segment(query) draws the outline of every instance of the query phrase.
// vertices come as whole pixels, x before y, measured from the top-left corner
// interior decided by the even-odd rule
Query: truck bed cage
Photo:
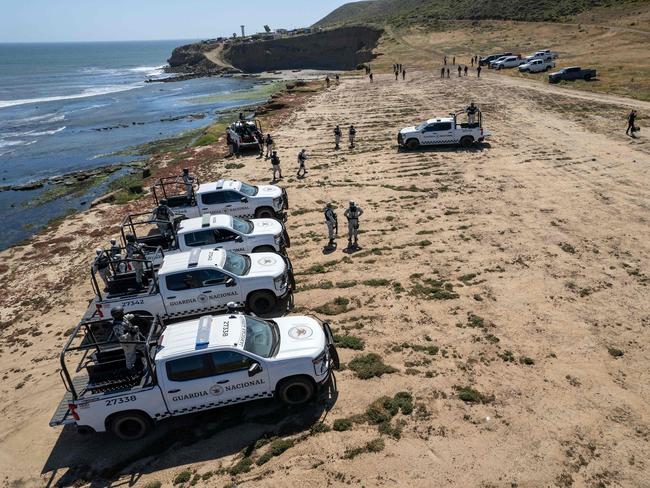
[[[161,199],[167,199],[167,204],[172,210],[176,207],[183,206],[193,206],[197,204],[196,199],[195,190],[200,184],[199,178],[195,178],[190,195],[187,195],[185,184],[181,176],[173,176],[160,178],[151,188],[156,207]]]
[[[450,115],[454,120],[454,126],[460,125],[461,128],[483,128],[482,121],[482,113],[480,109],[477,109],[476,116],[476,122],[472,124],[466,123],[462,123],[458,124],[457,119],[458,115],[467,113],[464,110],[460,112],[456,113],[450,113]]]
[[[178,245],[177,233],[178,223],[184,216],[179,216],[171,222],[152,218],[152,212],[144,212],[146,213],[129,214],[123,220],[120,227],[121,236],[123,245],[126,246],[126,235],[131,234],[135,236],[137,242],[151,248],[156,248],[160,247],[164,252],[177,249]],[[165,236],[160,233],[158,226],[159,224],[167,226],[169,230],[169,235]],[[145,227],[150,226],[145,236],[142,232],[138,233],[138,229],[147,228]],[[151,228],[156,225],[155,229]]]
[[[150,317],[136,316],[133,320],[133,325],[138,325],[141,331],[142,340],[122,342],[113,334],[112,320],[89,320],[80,322],[67,340],[60,355],[61,370],[60,375],[65,387],[74,402],[89,392],[93,394],[124,390],[140,384],[148,385],[155,381],[153,362],[158,346],[158,342],[165,326],[160,317]],[[141,353],[138,367],[131,370],[127,370],[122,344],[134,344]],[[67,358],[73,354],[81,354],[81,358],[73,369],[69,369]],[[87,374],[77,375],[85,369]]]
[[[158,245],[145,259],[137,258],[127,258],[126,248],[120,248],[120,259],[113,256],[109,250],[102,250],[102,256],[107,257],[109,261],[108,267],[107,288],[100,286],[97,276],[98,272],[91,265],[91,285],[96,296],[101,301],[118,296],[136,295],[146,291],[150,292],[157,287],[158,283],[155,271],[154,262],[162,262],[164,255],[164,250]],[[141,262],[143,270],[143,286],[138,286],[133,265]]]

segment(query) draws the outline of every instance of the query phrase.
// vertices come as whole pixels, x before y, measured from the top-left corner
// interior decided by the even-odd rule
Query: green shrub
[[[385,279],[368,279],[370,280],[366,280],[362,281],[362,284],[366,286],[375,287],[388,286],[391,282],[391,280]]]
[[[326,424],[323,422],[316,422],[310,429],[310,433],[313,434],[329,432],[330,431],[330,427]]]
[[[356,376],[361,379],[368,379],[374,377],[380,377],[384,374],[389,374],[397,371],[398,370],[388,365],[384,364],[380,356],[374,353],[364,355],[355,357],[348,363],[348,368],[355,372]]]
[[[524,356],[519,359],[519,361],[520,363],[526,365],[534,365],[535,363],[534,359]]]
[[[251,468],[252,464],[252,459],[249,457],[244,457],[228,470],[229,474],[233,476],[249,472]]]
[[[364,341],[357,337],[349,335],[339,335],[335,334],[333,338],[335,343],[338,347],[351,349],[356,350],[364,350]]]
[[[357,456],[363,453],[374,453],[381,452],[385,447],[384,439],[378,438],[368,442],[365,446],[346,450],[343,456],[344,459],[352,459]]]
[[[613,347],[608,347],[608,351],[611,356],[616,357],[620,357],[624,355],[624,352],[621,350],[617,348]]]
[[[192,472],[188,470],[184,470],[177,474],[173,480],[173,484],[175,485],[187,482],[191,479],[192,473]]]
[[[350,419],[344,418],[340,419],[338,419],[334,421],[333,425],[333,429],[336,431],[346,431],[351,429],[353,425],[353,423]]]
[[[145,484],[143,488],[161,488],[162,486],[162,482],[155,480],[156,481],[151,481]]]

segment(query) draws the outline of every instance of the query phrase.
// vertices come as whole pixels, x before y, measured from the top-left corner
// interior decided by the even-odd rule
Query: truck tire
[[[313,381],[305,377],[298,376],[285,379],[277,386],[276,393],[278,400],[287,405],[300,405],[306,403],[312,399],[316,389]]]
[[[464,148],[468,148],[473,144],[474,140],[475,139],[471,136],[463,136],[460,140],[459,142],[460,146]]]
[[[253,249],[253,253],[277,252],[275,248],[269,245],[262,245],[264,246],[259,246]]]
[[[145,436],[152,428],[152,419],[142,412],[134,411],[113,414],[108,421],[108,430],[114,435],[120,439],[126,441],[132,441],[137,440]]]
[[[418,148],[420,144],[418,140],[413,138],[406,140],[406,147],[411,150],[414,150]]]
[[[273,292],[266,290],[262,290],[260,291],[256,291],[250,294],[247,300],[249,308],[255,315],[262,315],[270,313],[275,307],[277,303],[277,298]]]
[[[275,218],[275,213],[273,209],[269,207],[261,207],[255,211],[255,218]]]

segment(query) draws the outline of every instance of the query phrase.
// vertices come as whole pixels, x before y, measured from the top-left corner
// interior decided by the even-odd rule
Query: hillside
[[[602,6],[619,5],[623,3],[638,3],[638,0],[619,1],[613,0],[374,0],[346,4],[335,10],[314,25],[320,27],[330,27],[336,25],[362,23],[386,23],[398,26],[416,24],[434,19],[491,19],[531,21],[558,21],[596,7]]]

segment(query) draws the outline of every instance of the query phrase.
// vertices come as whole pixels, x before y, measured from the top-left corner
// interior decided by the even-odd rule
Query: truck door
[[[271,395],[271,386],[269,380],[268,369],[265,364],[260,363],[260,371],[249,377],[249,368],[258,361],[238,351],[223,350],[204,354],[195,354],[182,358],[169,360],[165,365],[166,378],[164,391],[170,411],[177,414],[208,407],[267,397]]]
[[[211,192],[202,193],[198,195],[199,199],[199,206],[201,214],[212,213],[224,213],[225,201],[225,191],[215,191]]]
[[[222,192],[225,194],[224,199],[225,203],[222,212],[229,215],[241,217],[245,217],[254,214],[250,209],[251,207],[247,196],[243,195],[236,191],[232,190]]]
[[[239,284],[234,280],[229,280],[225,274],[217,270],[205,269],[189,270],[164,276],[165,283],[163,297],[168,315],[188,315],[208,310],[222,308],[229,301],[239,299],[240,292]]]
[[[429,125],[425,128],[427,137],[428,144],[451,144],[457,142],[452,129],[452,122],[438,122]]]
[[[246,252],[246,246],[244,245],[243,238],[234,232],[230,230],[226,229],[215,229],[214,231],[215,241],[216,247],[222,247],[227,250],[238,252]]]

